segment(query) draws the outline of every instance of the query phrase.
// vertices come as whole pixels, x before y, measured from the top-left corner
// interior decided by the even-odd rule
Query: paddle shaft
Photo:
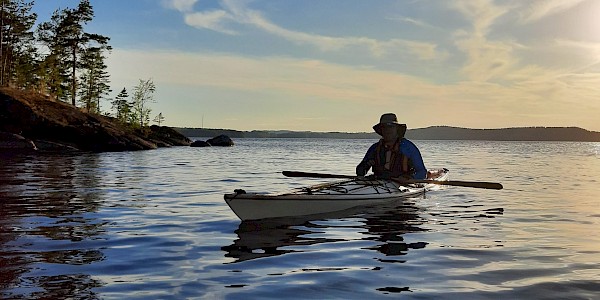
[[[391,179],[394,181],[401,184],[412,184],[416,183],[433,184],[455,186],[470,187],[474,188],[495,189],[499,190],[503,188],[503,187],[500,183],[488,182],[455,181],[441,181],[431,180],[409,179]],[[316,173],[293,171],[283,171],[282,174],[287,177],[302,177],[325,178],[336,178],[353,179],[358,178],[355,176],[334,174]]]
[[[333,174],[317,173],[304,172],[296,171],[283,171],[282,174],[287,177],[303,177],[324,178],[341,178],[354,179],[358,177],[356,176],[344,175]]]

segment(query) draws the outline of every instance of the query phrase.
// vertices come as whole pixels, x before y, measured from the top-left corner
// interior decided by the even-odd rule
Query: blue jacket
[[[399,149],[400,153],[407,157],[411,166],[414,170],[414,174],[408,174],[414,179],[425,179],[427,174],[427,170],[424,164],[422,157],[418,148],[408,139],[403,138],[400,142]],[[376,150],[379,143],[379,141],[370,147],[364,157],[360,164],[356,167],[356,172],[358,176],[364,176],[369,170],[373,165],[374,160],[375,161]]]

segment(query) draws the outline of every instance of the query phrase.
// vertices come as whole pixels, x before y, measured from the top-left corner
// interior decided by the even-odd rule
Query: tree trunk
[[[74,46],[73,44],[72,56],[73,56],[72,74],[71,95],[72,105],[76,107],[76,93],[77,89],[76,70],[76,66],[77,62],[76,57],[77,51],[76,42]]]

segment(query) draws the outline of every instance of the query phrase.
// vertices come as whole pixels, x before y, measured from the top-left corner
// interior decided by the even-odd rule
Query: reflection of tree
[[[31,263],[31,259],[22,255],[17,255],[2,250],[0,253],[0,299],[8,298],[3,295],[2,291],[10,288],[13,284],[17,283],[18,279],[22,274],[27,272],[29,270],[25,267]],[[0,247],[4,245],[4,241],[0,241]],[[0,230],[4,230],[2,236],[4,236],[5,229],[0,227]]]
[[[59,155],[41,155],[31,156],[2,154],[0,168],[0,247],[0,298],[23,299],[93,299],[98,297],[91,291],[102,284],[87,274],[60,274],[65,270],[55,266],[90,264],[104,259],[104,254],[98,249],[86,246],[86,242],[96,238],[104,232],[105,222],[89,217],[88,213],[97,211],[103,202],[99,190],[101,179],[98,173],[99,167],[99,156],[95,154]],[[35,275],[36,270],[44,269],[44,275]],[[77,249],[73,249],[73,242],[77,243]],[[37,264],[34,270],[31,264]]]
[[[26,298],[33,299],[88,299],[92,300],[101,298],[92,290],[102,286],[101,282],[90,277],[90,275],[78,274],[73,275],[66,275],[44,276],[37,277],[32,283],[35,286],[43,289],[43,292],[33,292]]]

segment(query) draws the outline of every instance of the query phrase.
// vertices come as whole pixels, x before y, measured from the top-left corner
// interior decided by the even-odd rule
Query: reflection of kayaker
[[[369,148],[360,164],[356,168],[356,174],[359,176],[365,176],[371,167],[376,177],[381,179],[398,178],[425,179],[427,175],[427,171],[424,164],[419,149],[410,141],[404,137],[407,128],[406,124],[399,124],[396,115],[392,113],[385,113],[380,118],[380,122],[372,127],[382,138],[376,143]]]

